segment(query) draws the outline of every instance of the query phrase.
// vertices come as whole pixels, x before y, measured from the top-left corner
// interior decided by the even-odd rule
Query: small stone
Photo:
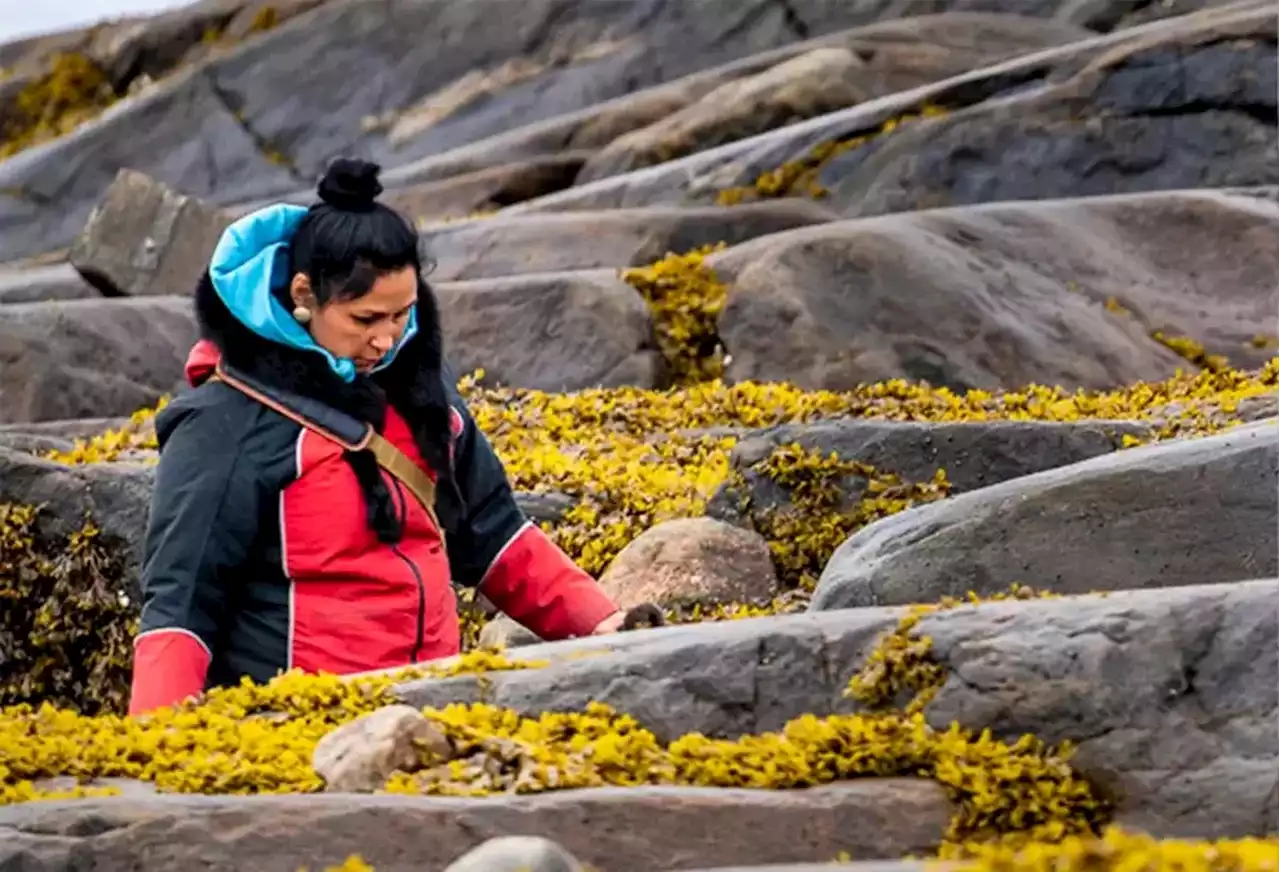
[[[652,527],[623,549],[599,580],[602,587],[624,610],[647,602],[662,604],[680,600],[744,601],[766,599],[773,595],[777,580],[768,544],[760,535],[712,518],[701,517],[667,521]]]
[[[583,872],[584,868],[580,862],[553,840],[535,836],[507,836],[490,839],[454,860],[444,872]]]
[[[542,639],[530,630],[508,616],[499,614],[483,626],[478,637],[478,643],[480,647],[512,648],[541,643]]]
[[[390,776],[397,771],[414,772],[422,768],[424,750],[434,757],[447,760],[453,755],[452,745],[442,731],[416,709],[407,705],[394,705],[385,707],[338,728],[323,737],[315,748],[312,763],[316,772],[325,781],[328,792],[372,792],[382,787]]]

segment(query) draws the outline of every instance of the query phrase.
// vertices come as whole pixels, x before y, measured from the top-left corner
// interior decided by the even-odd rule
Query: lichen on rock
[[[718,193],[716,201],[721,206],[732,206],[755,200],[795,196],[805,196],[820,200],[827,192],[817,179],[824,167],[843,153],[859,147],[880,136],[891,133],[902,125],[947,114],[942,107],[926,104],[917,112],[906,112],[883,121],[876,130],[820,142],[799,158],[762,173],[748,186],[726,188]]]
[[[64,135],[113,104],[118,98],[102,69],[86,55],[75,52],[64,52],[51,57],[47,72],[31,81],[17,93],[9,110],[9,116],[0,132],[0,161],[29,147]]]

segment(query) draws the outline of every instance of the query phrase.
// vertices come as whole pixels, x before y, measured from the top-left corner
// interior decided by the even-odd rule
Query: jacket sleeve
[[[453,577],[459,584],[477,587],[500,610],[542,638],[549,641],[589,635],[598,624],[619,609],[590,575],[577,566],[539,527],[527,519],[517,504],[504,468],[484,434],[477,427],[461,397],[450,390],[455,429],[454,474],[465,507],[456,530],[450,531],[447,543]]]
[[[222,586],[230,573],[243,565],[256,534],[260,506],[258,480],[238,443],[238,428],[218,409],[185,410],[165,440],[157,470],[145,542],[140,627],[135,642],[129,714],[137,714],[178,703],[203,691],[215,643],[226,616],[226,592]]]

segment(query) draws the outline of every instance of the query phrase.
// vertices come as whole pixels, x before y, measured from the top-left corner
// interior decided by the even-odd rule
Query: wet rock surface
[[[195,865],[229,872],[249,862],[264,872],[295,872],[300,863],[316,869],[340,863],[357,843],[363,859],[380,871],[441,870],[488,837],[515,831],[550,837],[583,862],[621,872],[789,859],[805,855],[816,861],[844,852],[871,859],[930,849],[942,836],[950,806],[933,783],[911,779],[879,779],[838,786],[781,792],[684,788],[591,789],[530,797],[510,796],[476,800],[418,797],[342,795],[237,798],[168,796],[151,799],[91,800],[0,809],[0,861],[40,863],[50,872],[69,870],[88,851],[102,872],[130,869],[143,860],[163,868]]]
[[[972,591],[987,596],[1018,582],[1061,593],[1172,586],[1269,577],[1277,572],[1276,519],[1277,431],[1274,419],[1209,437],[1139,447],[1015,479],[883,520],[854,534],[832,555],[819,581],[812,607],[822,609],[927,602]]]

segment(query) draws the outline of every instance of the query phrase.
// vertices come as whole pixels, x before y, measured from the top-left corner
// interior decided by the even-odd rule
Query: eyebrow
[[[407,311],[413,308],[417,300],[391,312],[387,312],[380,310],[361,310],[354,313],[355,317],[367,318],[370,317],[381,317],[390,314],[399,314]]]

